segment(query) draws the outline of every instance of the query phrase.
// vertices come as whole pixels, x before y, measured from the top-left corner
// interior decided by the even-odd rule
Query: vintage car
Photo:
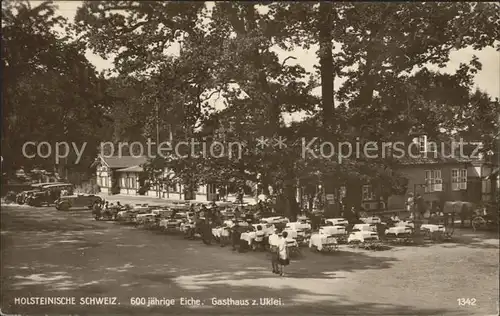
[[[48,205],[55,204],[55,201],[61,196],[61,192],[72,192],[74,188],[73,184],[67,183],[51,183],[47,184],[39,184],[36,191],[28,195],[25,200],[25,204],[32,206],[39,207],[43,205]]]
[[[55,202],[55,206],[57,210],[61,210],[66,211],[71,209],[80,208],[86,208],[91,209],[96,203],[100,204],[102,201],[101,197],[91,194],[77,194],[75,195],[62,196],[57,200]]]
[[[25,204],[30,205],[28,206],[40,207],[45,204],[49,205],[55,202],[54,198],[48,192],[44,190],[39,190],[41,191],[34,192],[28,195],[25,200]]]
[[[36,189],[24,191],[21,192],[16,195],[16,199],[15,202],[20,205],[21,205],[25,204],[28,198],[29,197],[34,194],[41,191],[39,188]]]
[[[61,184],[57,182],[47,182],[45,183],[38,183],[30,184],[29,187],[31,187],[27,190],[24,190],[16,194],[15,202],[20,205],[26,204],[26,200],[28,196],[34,194],[32,193],[40,192],[44,186],[56,184]]]
[[[180,231],[181,225],[187,221],[188,219],[188,214],[185,212],[178,212],[180,213],[176,213],[173,217],[161,219],[159,224],[160,228],[165,231]]]

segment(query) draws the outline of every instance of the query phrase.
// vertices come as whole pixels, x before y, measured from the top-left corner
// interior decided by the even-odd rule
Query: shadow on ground
[[[477,231],[475,232],[471,229],[457,229],[454,234],[453,238],[451,242],[445,243],[444,247],[448,248],[459,247],[464,247],[486,249],[498,249],[500,243],[499,232],[483,231]]]

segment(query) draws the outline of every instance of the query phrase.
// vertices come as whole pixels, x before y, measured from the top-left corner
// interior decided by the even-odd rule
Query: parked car
[[[29,197],[33,194],[37,192],[41,192],[39,188],[36,189],[24,191],[21,192],[16,195],[16,203],[20,205],[21,205],[25,204],[28,198]]]
[[[44,204],[49,204],[54,203],[54,201],[51,197],[45,190],[40,190],[42,191],[34,192],[27,197],[25,201],[27,205],[36,207],[40,207]]]
[[[55,206],[57,210],[61,210],[66,211],[72,208],[86,208],[91,209],[97,203],[101,203],[102,199],[98,196],[89,194],[78,194],[74,195],[63,196],[55,201]]]

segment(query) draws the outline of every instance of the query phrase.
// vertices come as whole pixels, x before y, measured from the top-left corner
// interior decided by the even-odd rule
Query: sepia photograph
[[[268,1],[42,1],[2,0],[1,187],[0,227],[0,315],[460,315],[495,316],[499,314],[500,84],[500,6],[498,2]]]

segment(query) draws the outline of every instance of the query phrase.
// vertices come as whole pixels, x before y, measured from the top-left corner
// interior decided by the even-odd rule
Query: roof
[[[143,172],[144,170],[143,168],[137,165],[138,166],[133,166],[126,168],[115,170],[118,172]]]
[[[427,157],[424,155],[415,155],[415,157],[411,157],[410,155],[406,155],[403,157],[398,159],[398,164],[403,165],[416,165],[439,164],[464,164],[472,162],[473,160],[466,158],[455,157],[449,158],[442,155],[438,152],[436,152],[436,156],[434,156],[434,153],[428,153]]]
[[[107,157],[99,156],[100,160],[104,162],[107,166],[113,169],[120,169],[132,167],[137,166],[139,166],[147,162],[147,157],[145,156],[119,156]]]

